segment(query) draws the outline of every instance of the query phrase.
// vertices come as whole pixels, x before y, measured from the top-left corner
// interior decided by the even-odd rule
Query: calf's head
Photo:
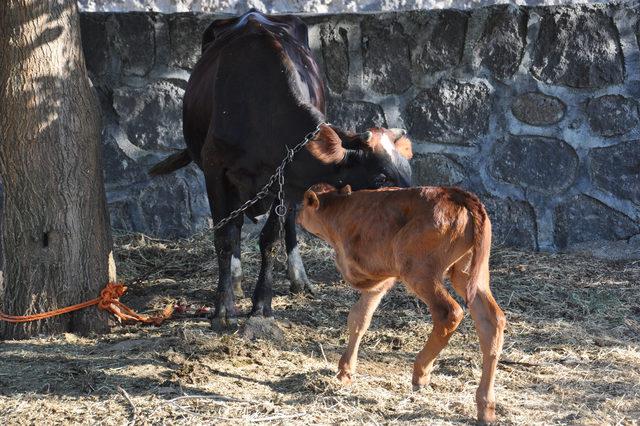
[[[375,189],[387,186],[407,187],[411,185],[411,170],[409,162],[412,156],[411,142],[406,136],[406,132],[401,129],[374,128],[366,132],[358,134],[344,132],[334,127],[323,125],[317,137],[307,145],[312,155],[322,162],[333,166],[333,171],[322,179],[338,188],[348,184],[355,190],[366,189]]]
[[[323,183],[314,185],[304,193],[302,206],[297,214],[297,222],[308,231],[321,238],[326,240],[328,231],[327,227],[328,223],[324,220],[325,216],[330,217],[331,213],[327,211],[327,207],[337,198],[351,194],[351,187],[347,185],[338,191],[336,188],[328,184]]]

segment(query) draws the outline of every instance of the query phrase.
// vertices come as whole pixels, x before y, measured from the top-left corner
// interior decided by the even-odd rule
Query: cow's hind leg
[[[364,334],[370,325],[373,314],[383,297],[387,292],[395,283],[395,279],[388,279],[377,285],[374,289],[362,292],[359,299],[356,304],[352,307],[348,316],[348,326],[349,338],[347,347],[339,362],[338,369],[339,369],[337,377],[344,384],[351,384],[356,367],[357,361],[357,356],[360,343]]]
[[[433,328],[423,349],[418,353],[414,365],[412,384],[416,390],[428,384],[435,360],[438,355],[447,344],[451,336],[463,319],[464,311],[447,291],[442,282],[441,275],[428,278],[423,277],[418,280],[408,280],[410,289],[424,302],[428,305],[432,318]]]
[[[212,323],[217,318],[221,326],[237,326],[235,303],[232,284],[232,261],[234,250],[239,244],[243,216],[235,219],[215,232],[215,247],[219,270],[218,287]],[[227,217],[230,212],[239,207],[240,202],[234,189],[226,180],[222,172],[205,173],[206,186],[214,223],[218,222]],[[213,205],[215,199],[215,209]]]
[[[259,243],[261,254],[261,268],[252,299],[253,306],[250,316],[257,316],[272,317],[272,298],[273,272],[276,254],[276,242],[279,235],[280,223],[279,218],[275,212],[275,208],[279,203],[278,199],[275,199],[271,207],[268,218],[261,232],[259,239]]]
[[[287,260],[288,276],[291,284],[290,288],[292,293],[300,293],[308,291],[312,294],[315,294],[315,289],[308,279],[299,250],[297,242],[297,234],[295,221],[296,211],[295,207],[290,208],[285,221],[285,239],[287,255]]]
[[[469,307],[470,312],[475,324],[483,356],[482,373],[479,386],[476,393],[476,399],[479,422],[488,423],[495,421],[495,410],[496,402],[494,388],[496,370],[503,343],[503,334],[506,323],[505,315],[496,302],[491,293],[489,286],[489,268],[487,263],[483,268],[476,297]],[[466,293],[466,285],[470,276],[463,270],[468,262],[461,260],[453,266],[451,276],[452,283],[457,293],[463,298]]]

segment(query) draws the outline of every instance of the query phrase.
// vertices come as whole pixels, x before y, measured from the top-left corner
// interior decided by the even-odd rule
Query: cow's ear
[[[332,128],[338,135],[342,141],[342,145],[347,149],[370,149],[373,138],[373,133],[370,131],[366,131],[361,133],[347,132],[333,125]]]
[[[412,148],[412,144],[410,140],[406,136],[407,132],[405,129],[397,128],[390,128],[388,130],[394,143],[396,149],[405,159],[409,160],[413,157]]]
[[[325,164],[333,164],[338,163],[344,159],[346,152],[345,148],[342,145],[342,141],[339,136],[330,126],[323,124],[320,128],[318,135],[306,145],[312,155]]]
[[[408,160],[411,160],[413,156],[412,149],[412,144],[410,140],[405,136],[403,136],[398,139],[394,141],[395,148],[402,156]]]
[[[310,190],[307,190],[304,195],[303,204],[304,202],[304,207],[309,207],[315,210],[319,209],[319,203],[320,205],[319,199],[317,195],[314,191]]]
[[[349,195],[352,193],[352,189],[350,185],[345,185],[344,187],[340,189],[339,193],[343,195]]]

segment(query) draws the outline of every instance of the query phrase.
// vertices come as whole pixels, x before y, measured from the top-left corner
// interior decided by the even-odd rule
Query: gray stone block
[[[638,105],[634,100],[620,95],[606,95],[590,100],[587,104],[586,111],[591,129],[596,133],[604,137],[619,136],[625,134],[635,127],[639,123]]]
[[[456,144],[472,146],[476,143],[474,139],[482,136],[487,132],[491,106],[489,90],[486,85],[480,83],[462,82],[450,80],[445,80],[432,88],[421,91],[408,105],[405,111],[405,120],[408,124],[410,134],[415,137],[433,143]]]
[[[174,80],[161,80],[150,83],[142,88],[134,88],[123,86],[114,90],[113,99],[113,107],[117,114],[120,124],[133,144],[144,149],[183,149],[185,145],[182,134],[182,100],[184,93],[183,82]]]
[[[110,186],[111,190],[107,193],[112,227],[118,230],[138,232],[166,238],[177,238],[186,237],[207,227],[210,219],[206,197],[201,179],[196,175],[197,171],[191,166],[177,173],[140,182],[134,185]]]
[[[372,127],[387,127],[385,116],[382,108],[378,105],[373,103],[361,101],[347,101],[339,99],[331,99],[328,101],[327,116],[329,122],[345,130],[360,132],[364,131]]]
[[[116,24],[116,28],[114,28],[115,40],[115,45],[122,61],[122,71],[124,75],[144,76],[148,74],[154,66],[155,58],[155,26],[154,21],[151,15],[144,13],[123,13],[123,14],[113,14]]]
[[[563,119],[566,109],[566,105],[559,99],[555,97],[536,92],[529,92],[521,95],[516,98],[511,107],[511,111],[516,118],[521,121],[534,126],[541,126],[554,124],[559,122]]]
[[[640,141],[636,140],[619,143],[619,144],[609,147],[592,149],[589,154],[589,172],[592,180],[598,187],[615,195],[621,198],[627,199],[635,203],[640,205]]]
[[[509,247],[515,247],[530,250],[535,250],[538,248],[537,241],[537,230],[535,214],[533,207],[527,202],[508,199],[484,198],[482,200],[486,207],[492,224],[493,237],[492,237],[493,245]]]
[[[330,88],[336,92],[340,93],[347,89],[350,63],[348,44],[348,32],[344,27],[327,24],[321,27],[320,38],[327,82]]]
[[[561,192],[570,186],[575,179],[578,162],[578,158],[572,147],[565,142],[558,139],[538,136],[517,136],[511,135],[495,144],[489,165],[489,172],[496,179],[526,189],[532,189],[549,195]]]
[[[102,147],[105,185],[123,184],[143,181],[148,180],[147,169],[151,164],[141,164],[132,156],[127,153],[118,143],[116,137],[108,131],[104,131],[102,138]]]
[[[112,43],[107,30],[106,15],[102,14],[81,14],[80,17],[83,51],[87,68],[90,73],[94,76],[100,76],[106,73],[110,70],[109,66],[111,53],[110,48]]]
[[[411,73],[409,43],[403,27],[397,20],[394,15],[390,17],[380,17],[368,15],[361,23],[361,44],[363,60],[363,81],[377,92],[384,94],[402,93],[411,86]]]
[[[412,56],[413,66],[413,72],[417,75],[447,70],[457,66],[461,62],[463,54],[468,21],[468,13],[454,10],[447,10],[435,13],[415,12],[409,16],[413,18],[414,24],[419,29],[414,35],[415,45]]]
[[[621,84],[624,80],[624,61],[618,36],[618,31],[612,19],[599,10],[592,8],[557,7],[553,8],[537,9],[543,14],[533,56],[531,71],[535,77],[549,84],[556,84],[579,88],[596,88],[614,84]]]
[[[477,62],[492,71],[495,77],[501,80],[511,77],[517,70],[523,57],[526,40],[527,24],[527,14],[524,9],[510,5],[501,5],[490,9],[491,11],[485,23],[481,36],[475,46],[474,53]]]
[[[207,15],[186,13],[171,15],[168,17],[170,53],[169,65],[190,70],[194,67],[201,54],[201,47],[202,35],[205,30],[213,19]]]
[[[413,184],[417,185],[432,186],[453,186],[458,184],[466,178],[463,167],[447,155],[439,154],[416,154],[411,162],[413,174]]]
[[[555,212],[555,243],[557,247],[563,249],[576,244],[591,241],[603,240],[612,241],[626,239],[640,232],[640,227],[630,218],[616,211],[599,201],[585,195],[579,195],[556,207]]]

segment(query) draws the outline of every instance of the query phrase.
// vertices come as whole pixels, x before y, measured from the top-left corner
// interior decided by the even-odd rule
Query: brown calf
[[[348,186],[339,191],[327,185],[316,185],[305,193],[303,206],[298,216],[298,222],[306,229],[329,243],[335,250],[337,267],[348,282],[362,293],[348,315],[349,341],[346,351],[340,360],[338,378],[344,383],[351,383],[355,371],[359,344],[381,299],[397,280],[403,281],[412,292],[429,307],[433,321],[433,329],[423,349],[419,352],[415,361],[412,381],[415,389],[428,384],[435,359],[447,343],[464,316],[463,308],[450,296],[443,283],[444,276],[448,275],[456,292],[465,299],[476,327],[483,356],[482,374],[476,396],[479,422],[491,422],[495,420],[495,400],[494,389],[495,373],[503,342],[503,332],[506,323],[504,314],[494,299],[489,287],[489,256],[491,241],[491,225],[485,209],[477,197],[458,188],[428,187],[402,189],[392,188],[352,192]]]

